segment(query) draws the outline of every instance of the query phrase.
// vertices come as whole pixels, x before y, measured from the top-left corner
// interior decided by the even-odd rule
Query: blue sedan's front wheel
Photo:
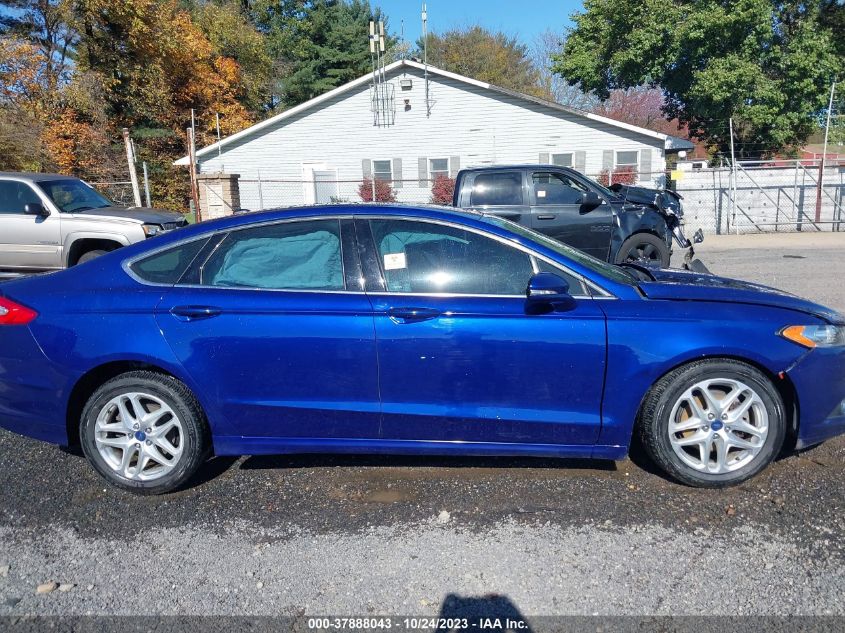
[[[640,434],[644,447],[654,461],[666,472],[681,482],[700,487],[723,487],[740,483],[756,475],[770,463],[779,452],[785,437],[786,421],[782,399],[770,380],[759,370],[745,363],[727,359],[715,359],[695,362],[675,369],[655,384],[645,401],[639,423]]]

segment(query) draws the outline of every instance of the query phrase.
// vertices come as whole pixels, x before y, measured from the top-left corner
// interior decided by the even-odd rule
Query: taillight
[[[0,326],[7,325],[26,325],[32,322],[39,314],[31,309],[17,303],[6,298],[0,297]]]

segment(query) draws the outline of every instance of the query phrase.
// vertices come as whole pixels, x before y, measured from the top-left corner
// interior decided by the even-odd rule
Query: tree
[[[738,153],[742,156],[762,156],[801,145],[816,128],[815,116],[824,106],[824,98],[836,73],[843,70],[843,57],[837,51],[832,26],[845,9],[841,4],[829,0],[774,2],[767,0],[733,0],[666,3],[660,0],[585,0],[585,12],[574,17],[575,26],[555,60],[554,71],[606,100],[612,90],[645,86],[661,89],[667,99],[662,109],[666,119],[678,119],[693,135],[727,152],[730,145],[727,120],[733,117]]]
[[[272,95],[273,64],[264,35],[258,31],[240,2],[236,0],[225,0],[221,2],[195,2],[191,12],[193,19],[208,39],[216,55],[234,60],[239,66],[243,88],[239,101],[249,112],[258,114],[273,106]]]
[[[0,35],[13,37],[29,43],[39,52],[43,62],[41,77],[42,87],[46,90],[54,90],[68,79],[71,69],[71,64],[78,35],[71,21],[72,5],[71,0],[6,0],[3,4],[6,10],[0,14]]]
[[[254,21],[267,36],[269,51],[275,62],[278,98],[284,107],[290,107],[308,100],[370,72],[372,68],[368,39],[370,21],[386,20],[380,10],[371,8],[368,0],[261,0],[251,3],[250,12]],[[392,47],[394,40],[388,35],[387,46]]]
[[[594,94],[586,93],[577,85],[571,85],[558,74],[553,71],[553,58],[560,53],[564,39],[550,28],[535,37],[530,51],[532,62],[537,70],[539,84],[542,90],[550,96],[552,100],[565,106],[581,110],[592,110],[599,104],[599,100]]]
[[[501,32],[492,32],[479,25],[450,30],[439,34],[435,33],[428,34],[427,61],[436,67],[509,89],[545,98],[552,98],[548,87],[542,86],[540,73],[532,60],[528,47],[517,40]],[[422,50],[422,41],[417,43],[418,49]]]
[[[679,135],[679,125],[677,120],[669,121],[664,117],[663,110],[665,102],[662,92],[658,89],[640,86],[628,89],[618,89],[611,91],[607,99],[598,103],[592,110],[597,114],[656,131],[675,135]]]

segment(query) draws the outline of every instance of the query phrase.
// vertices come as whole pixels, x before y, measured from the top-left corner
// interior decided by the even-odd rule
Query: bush
[[[434,179],[431,190],[431,197],[430,201],[432,204],[447,205],[452,205],[454,191],[456,182],[454,178],[439,173]]]
[[[632,185],[636,184],[638,177],[638,171],[636,167],[628,165],[615,168],[611,173],[606,169],[602,170],[596,179],[601,184],[607,187],[613,184],[619,183],[628,185]]]
[[[396,202],[396,193],[389,181],[379,180],[375,180],[375,202]],[[365,178],[358,189],[358,194],[363,202],[373,202],[373,180],[369,178]]]

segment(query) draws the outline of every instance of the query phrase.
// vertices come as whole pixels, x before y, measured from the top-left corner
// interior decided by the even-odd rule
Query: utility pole
[[[424,73],[425,105],[427,118],[430,117],[431,111],[429,88],[428,66],[427,59],[427,7],[425,2],[423,2],[421,14],[422,24],[423,53]]]
[[[736,185],[737,177],[736,162],[734,144],[734,138],[732,118],[730,118],[729,121],[731,160],[731,220],[734,225],[735,230],[738,235],[739,231],[736,222]]]
[[[819,165],[819,171],[816,196],[815,223],[819,223],[821,219],[823,184],[824,171],[826,155],[833,105],[835,86],[835,81],[831,86],[828,111],[827,113],[824,140],[823,151]]]

